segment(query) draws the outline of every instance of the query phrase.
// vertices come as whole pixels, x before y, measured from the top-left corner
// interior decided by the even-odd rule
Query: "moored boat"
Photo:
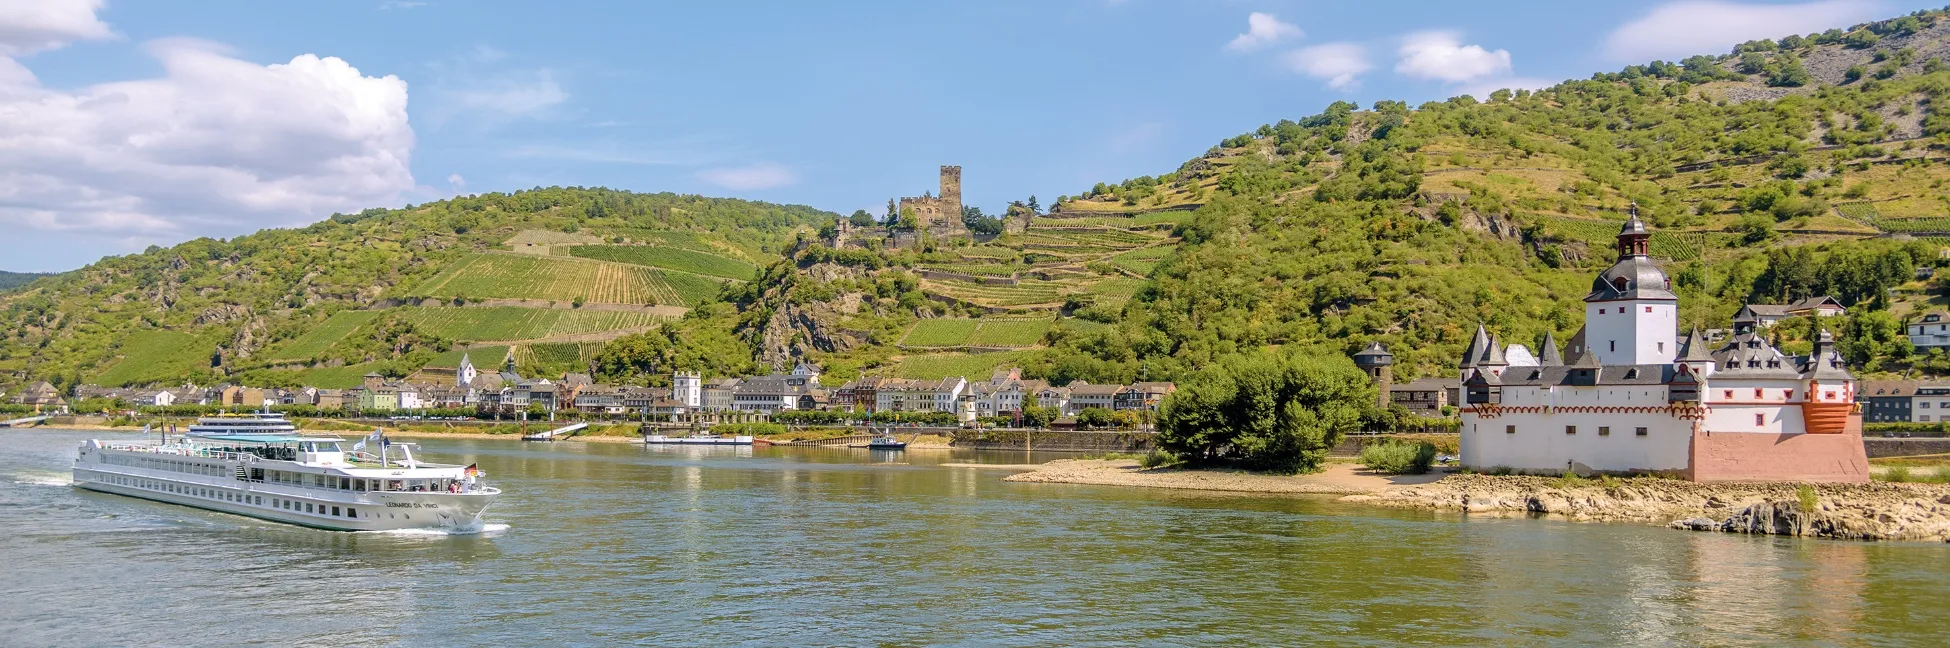
[[[73,467],[73,483],[80,488],[324,529],[349,531],[430,528],[465,529],[476,525],[483,511],[500,493],[475,466],[431,463],[415,458],[412,444],[392,443],[375,434],[370,440],[380,443],[379,455],[363,452],[364,440],[347,452],[340,445],[343,439],[292,434],[229,434],[191,435],[164,442],[107,442],[93,439],[82,443]]]
[[[754,437],[749,435],[722,436],[705,433],[699,433],[687,436],[672,436],[657,434],[644,435],[642,443],[649,444],[697,445],[753,445],[755,441]]]

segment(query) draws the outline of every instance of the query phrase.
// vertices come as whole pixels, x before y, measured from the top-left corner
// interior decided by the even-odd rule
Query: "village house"
[[[1906,380],[1863,381],[1859,394],[1865,423],[1912,423],[1913,399],[1921,386],[1918,382]]]
[[[1422,378],[1403,384],[1388,386],[1388,396],[1391,404],[1400,406],[1419,416],[1430,417],[1439,417],[1443,415],[1442,409],[1452,404],[1451,393],[1460,389],[1454,379],[1430,378]],[[1547,349],[1545,353],[1554,353],[1556,349]]]
[[[734,402],[734,396],[741,382],[738,378],[723,378],[710,382],[704,386],[702,392],[703,410],[710,412],[723,412],[732,410]]]
[[[1107,410],[1114,410],[1118,394],[1127,388],[1121,385],[1096,385],[1081,381],[1076,381],[1067,386],[1069,391],[1069,398],[1062,411],[1066,415],[1073,416],[1086,409],[1097,408]]]
[[[800,396],[806,392],[808,380],[806,376],[782,374],[745,378],[733,391],[733,411],[770,413],[779,411],[798,409]]]
[[[1788,304],[1746,304],[1735,314],[1734,322],[1738,325],[1744,322],[1759,328],[1770,327],[1784,319],[1809,316],[1822,317],[1839,316],[1845,314],[1846,309],[1840,302],[1832,297],[1824,295],[1801,300]]]
[[[38,411],[66,408],[67,403],[54,386],[46,381],[38,381],[25,387],[11,399],[14,404],[32,406]]]
[[[1164,397],[1176,391],[1176,384],[1168,382],[1136,382],[1114,395],[1114,409],[1120,411],[1157,411]]]
[[[1940,311],[1931,311],[1906,326],[1906,333],[1913,347],[1919,351],[1925,351],[1929,349],[1950,347],[1950,312]]]

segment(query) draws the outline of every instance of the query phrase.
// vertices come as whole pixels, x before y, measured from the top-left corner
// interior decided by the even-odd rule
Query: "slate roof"
[[[1668,383],[1675,374],[1675,366],[1668,364],[1650,364],[1646,365],[1617,365],[1584,367],[1572,366],[1512,368],[1500,377],[1500,385],[1511,386],[1591,385],[1593,376],[1597,385],[1660,385]],[[1589,374],[1579,375],[1579,371],[1595,371],[1595,376]]]

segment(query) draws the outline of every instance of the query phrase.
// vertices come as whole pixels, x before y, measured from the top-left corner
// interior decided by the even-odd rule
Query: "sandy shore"
[[[1950,540],[1950,485],[1902,483],[1835,484],[1809,486],[1813,507],[1804,504],[1802,485],[1778,483],[1700,483],[1658,478],[1567,481],[1555,478],[1466,474],[1389,476],[1370,473],[1350,463],[1333,463],[1317,474],[1282,476],[1230,470],[1140,469],[1134,461],[1058,460],[1003,478],[1010,482],[1083,484],[1282,494],[1339,494],[1343,501],[1393,507],[1459,511],[1472,514],[1508,515],[1553,514],[1580,521],[1651,523],[1692,530],[1870,540]]]
[[[1262,474],[1233,470],[1142,469],[1132,460],[1058,460],[1037,466],[1035,470],[1005,477],[1005,481],[1035,483],[1058,483],[1147,487],[1156,488],[1290,494],[1369,494],[1400,486],[1427,483],[1440,479],[1441,475],[1384,475],[1371,473],[1351,463],[1332,463],[1319,473],[1287,476]]]

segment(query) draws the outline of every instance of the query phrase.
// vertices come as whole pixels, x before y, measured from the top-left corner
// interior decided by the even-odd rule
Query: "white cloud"
[[[460,173],[454,173],[447,177],[447,181],[455,194],[463,193],[466,187],[466,180]]]
[[[1283,22],[1270,14],[1254,12],[1248,16],[1248,30],[1234,38],[1227,44],[1226,49],[1233,51],[1249,51],[1263,47],[1288,38],[1301,38],[1305,33],[1295,25]]]
[[[429,89],[435,106],[429,113],[437,126],[456,116],[469,115],[491,125],[523,118],[548,118],[555,108],[569,100],[569,95],[556,80],[554,71],[546,68],[514,69],[497,65],[510,56],[506,52],[486,45],[479,45],[464,54],[429,65],[436,79]]]
[[[391,10],[404,10],[417,8],[427,6],[428,2],[411,0],[387,0],[378,5],[378,10],[384,11]]]
[[[187,39],[164,39],[143,46],[163,69],[160,77],[107,83],[70,90],[44,88],[18,61],[0,56],[0,139],[0,223],[111,241],[124,246],[201,235],[229,236],[262,228],[310,223],[325,214],[393,203],[415,186],[408,166],[415,138],[407,119],[407,85],[396,77],[368,78],[342,59],[305,54],[281,64],[263,65],[234,58],[219,44]],[[57,46],[71,39],[108,37],[107,26],[55,12],[19,11],[19,4],[48,8],[49,3],[17,3],[0,12],[0,39],[10,53]]]
[[[1727,53],[1736,44],[1751,40],[1817,32],[1872,19],[1881,14],[1884,8],[1883,2],[1859,0],[1828,0],[1795,4],[1757,4],[1707,0],[1672,2],[1660,5],[1643,17],[1620,26],[1609,35],[1604,46],[1605,55],[1615,61],[1644,62],[1657,58],[1675,60],[1694,55]]]
[[[710,169],[699,173],[698,177],[713,184],[732,190],[761,190],[790,185],[798,182],[798,177],[790,168],[774,163],[765,162],[739,167],[731,167]]]
[[[1326,80],[1328,87],[1338,90],[1350,90],[1358,86],[1358,77],[1374,67],[1369,63],[1365,47],[1354,43],[1330,43],[1288,52],[1283,58],[1283,62],[1293,71],[1307,76]]]
[[[478,112],[501,118],[536,117],[553,107],[566,101],[567,95],[555,81],[551,72],[545,69],[512,72],[470,80],[465,86],[440,88],[441,92],[460,110]]]
[[[1414,78],[1429,79],[1457,83],[1511,72],[1511,58],[1508,50],[1489,51],[1478,45],[1462,45],[1459,33],[1447,31],[1426,31],[1411,34],[1405,37],[1399,51],[1400,59],[1395,68],[1396,72]]]
[[[30,0],[26,1],[0,3],[0,57],[15,57],[60,47],[72,41],[100,39],[112,36],[109,26],[96,18],[95,13],[103,4],[103,0]]]

